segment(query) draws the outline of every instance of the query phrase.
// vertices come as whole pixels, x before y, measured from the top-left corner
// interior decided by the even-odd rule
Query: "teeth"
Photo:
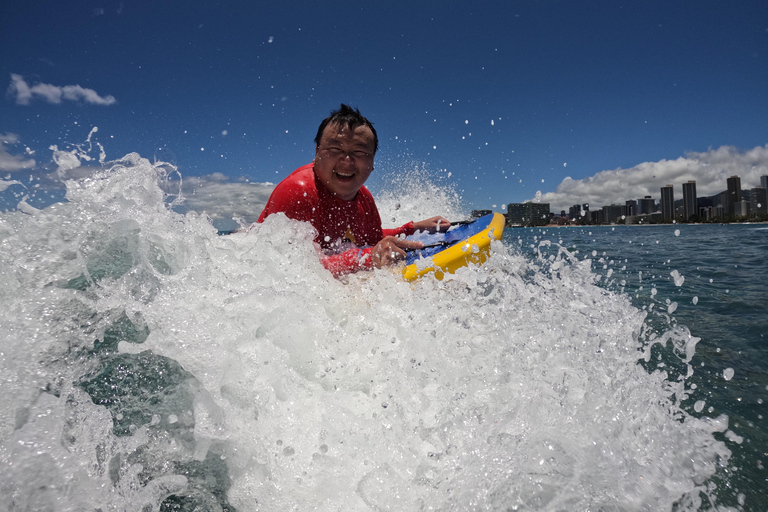
[[[336,174],[342,177],[351,177],[355,175],[353,174],[346,174],[338,171],[334,171]]]

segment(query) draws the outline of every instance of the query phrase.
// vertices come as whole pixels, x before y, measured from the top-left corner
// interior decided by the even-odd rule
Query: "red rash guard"
[[[275,188],[257,222],[262,223],[267,216],[281,211],[290,218],[310,223],[318,233],[315,240],[321,247],[325,255],[321,260],[323,265],[336,277],[363,269],[372,269],[371,248],[386,236],[407,235],[414,233],[413,221],[397,229],[382,229],[380,216],[372,196],[365,186],[361,187],[354,199],[350,201],[345,201],[329,191],[319,182],[314,172],[314,164],[308,164],[296,170],[281,182]],[[349,249],[350,243],[357,248]]]

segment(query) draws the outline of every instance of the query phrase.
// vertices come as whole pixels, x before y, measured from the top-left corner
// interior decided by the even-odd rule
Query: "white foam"
[[[444,281],[403,282],[395,271],[385,269],[334,279],[318,262],[311,227],[276,214],[247,232],[220,237],[205,215],[171,213],[158,184],[162,170],[131,154],[114,169],[67,185],[70,202],[31,216],[16,212],[2,216],[3,264],[2,281],[3,319],[0,406],[2,476],[14,482],[18,503],[31,503],[41,481],[27,479],[35,473],[60,483],[45,499],[69,501],[69,509],[139,507],[198,484],[171,470],[165,473],[137,453],[167,461],[222,462],[231,483],[226,499],[239,510],[423,510],[526,508],[548,509],[671,509],[674,503],[695,503],[718,467],[727,466],[729,451],[711,433],[727,429],[727,419],[692,419],[681,408],[686,384],[637,364],[655,345],[670,345],[686,365],[693,356],[697,339],[678,326],[642,348],[645,313],[633,307],[628,297],[597,287],[591,263],[559,248],[555,257],[524,256],[498,241],[483,267],[466,267]],[[182,410],[152,410],[156,425],[133,425],[130,436],[116,438],[108,411],[72,384],[95,362],[86,353],[122,312],[148,327],[147,341],[120,340],[119,351],[127,357],[151,353],[179,363],[190,376],[183,388],[193,401]],[[406,192],[399,209],[381,213],[396,219],[401,211],[438,211],[442,205],[414,206]],[[51,411],[51,424],[36,420],[40,411]],[[61,286],[83,276],[83,289]]]

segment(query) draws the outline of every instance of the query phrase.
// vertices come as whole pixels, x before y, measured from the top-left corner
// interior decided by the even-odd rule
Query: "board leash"
[[[405,249],[406,252],[421,251],[426,249],[442,247],[443,248],[449,247],[459,242],[459,240],[452,241],[442,241],[430,244],[425,245],[419,249]],[[474,220],[464,220],[451,222],[449,226],[460,226],[467,225],[473,223],[476,219]]]
[[[407,252],[420,251],[431,248],[436,248],[440,247],[444,248],[449,247],[459,242],[458,239],[454,241],[442,241],[430,244],[425,245],[421,248],[415,249],[407,248],[409,249],[403,249]]]

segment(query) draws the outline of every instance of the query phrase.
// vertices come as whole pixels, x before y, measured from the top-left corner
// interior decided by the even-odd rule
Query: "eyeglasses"
[[[354,160],[359,160],[370,159],[373,154],[366,151],[361,150],[347,151],[339,147],[335,146],[330,146],[328,147],[320,147],[319,149],[325,152],[329,156],[334,159],[340,159],[345,158],[348,156]]]

